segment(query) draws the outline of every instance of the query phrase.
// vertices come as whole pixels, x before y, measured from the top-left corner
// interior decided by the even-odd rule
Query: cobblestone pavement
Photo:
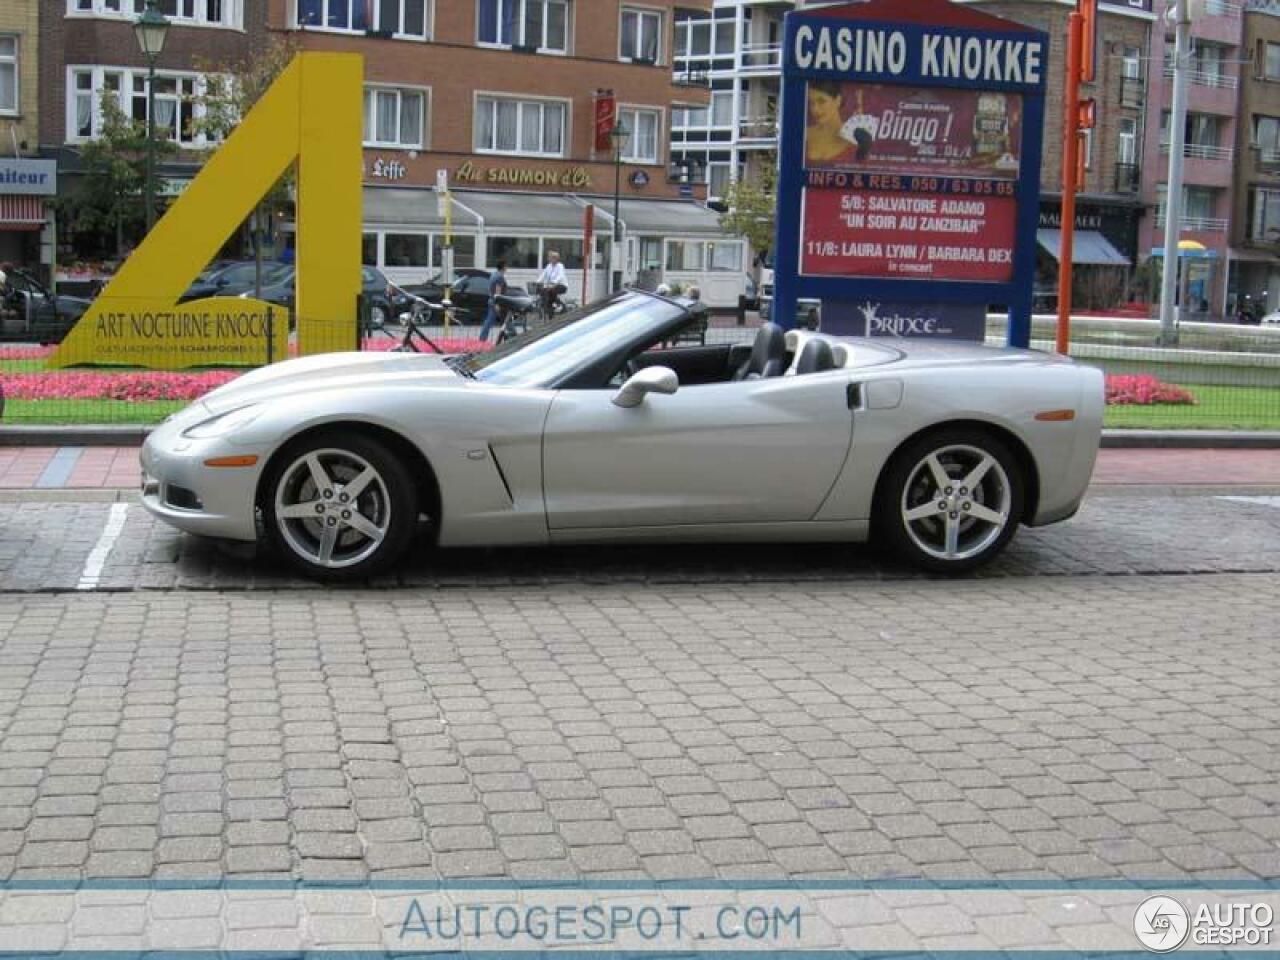
[[[0,601],[0,877],[255,877],[331,879],[504,877],[521,879],[870,878],[1280,878],[1280,652],[1273,641],[1280,602],[1271,573],[1170,577],[1003,577],[990,580],[617,585],[580,583],[503,589],[22,595]]]
[[[1095,489],[1079,516],[1066,523],[1036,530],[1022,529],[1005,556],[982,577],[1213,572],[1274,572],[1280,570],[1280,513],[1264,497],[1231,499],[1190,490],[1181,495],[1115,487]],[[153,520],[140,506],[88,500],[96,492],[48,491],[37,501],[0,503],[0,592],[70,590],[82,585],[86,567],[113,513],[124,512],[123,527],[92,584],[99,589],[319,589],[315,583],[294,578],[269,556],[251,560],[233,557],[215,544],[184,536]],[[658,547],[619,546],[583,548],[430,551],[425,545],[401,570],[372,585],[377,587],[506,588],[513,586],[594,583],[688,584],[775,581],[858,581],[913,578],[869,547],[839,545]]]
[[[832,878],[1035,879],[1280,878],[1280,651],[1274,643],[1280,604],[1280,499],[1239,490],[1233,497],[1118,489],[1092,496],[1077,519],[1019,536],[1008,556],[984,576],[955,582],[916,577],[865,549],[839,547],[457,551],[421,559],[375,589],[339,591],[293,581],[268,560],[237,559],[153,523],[138,507],[58,493],[0,505],[0,878],[270,878],[307,880]]]

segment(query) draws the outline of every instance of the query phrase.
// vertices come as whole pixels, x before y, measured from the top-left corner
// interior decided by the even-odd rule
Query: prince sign
[[[786,20],[778,224],[775,251],[776,317],[791,318],[798,298],[821,298],[826,331],[859,335],[870,329],[853,306],[882,301],[902,307],[949,304],[967,315],[983,314],[991,304],[1010,308],[1010,342],[1022,346],[1029,340],[1048,40],[1045,34],[945,0],[871,0],[788,14]],[[982,323],[921,325],[924,336],[982,336]]]

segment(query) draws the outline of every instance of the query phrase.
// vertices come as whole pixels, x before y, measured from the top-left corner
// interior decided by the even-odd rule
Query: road
[[[1280,878],[1280,656],[1274,630],[1280,611],[1280,488],[1152,487],[1143,483],[1100,485],[1074,521],[1020,535],[1006,557],[982,576],[956,582],[919,577],[859,548],[633,548],[439,553],[363,590],[333,589],[296,581],[267,561],[236,558],[158,526],[108,490],[15,492],[0,508],[0,877],[15,878],[573,879],[835,878],[1048,879]]]

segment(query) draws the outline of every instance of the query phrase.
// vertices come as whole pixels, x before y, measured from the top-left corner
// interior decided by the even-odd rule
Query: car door
[[[468,276],[460,279],[453,289],[451,299],[455,307],[465,311],[467,315],[464,319],[476,322],[482,321],[488,307],[487,277]]]
[[[559,390],[549,412],[544,435],[544,485],[549,528],[553,531],[666,525],[805,521],[817,514],[845,461],[853,437],[847,372],[837,372],[681,387],[674,395],[649,395],[638,407],[622,408],[612,402],[615,390]]]

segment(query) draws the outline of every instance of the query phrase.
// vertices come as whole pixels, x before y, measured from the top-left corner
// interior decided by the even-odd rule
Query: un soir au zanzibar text
[[[832,71],[895,76],[915,75],[943,80],[1039,85],[1043,78],[1044,44],[1037,40],[966,37],[924,32],[910,41],[906,31],[860,27],[811,26],[806,24],[796,29],[793,51],[794,62],[800,70]]]

